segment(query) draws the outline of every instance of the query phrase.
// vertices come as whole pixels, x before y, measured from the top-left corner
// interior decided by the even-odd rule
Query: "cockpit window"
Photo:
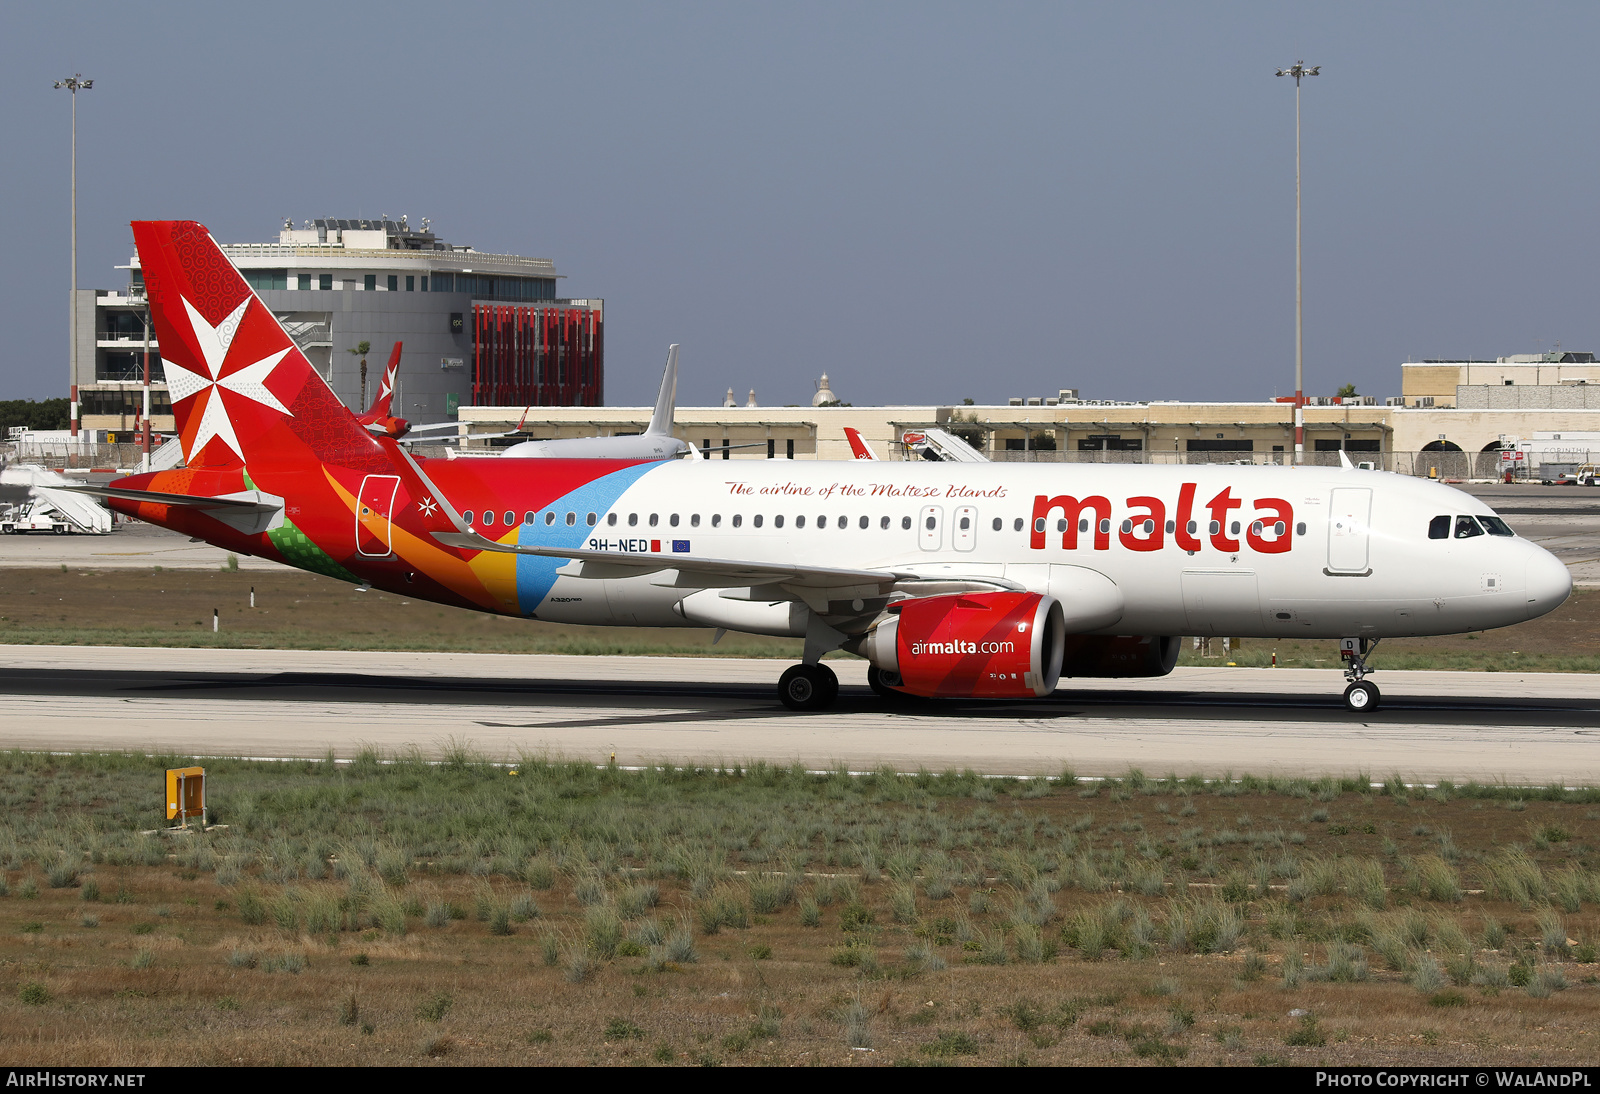
[[[1479,536],[1484,534],[1482,529],[1472,516],[1461,515],[1456,518],[1454,538],[1463,539]]]
[[[1478,519],[1490,535],[1511,537],[1516,535],[1502,519],[1492,516],[1480,516]]]
[[[1452,519],[1450,515],[1439,515],[1432,519],[1429,526],[1429,538],[1435,540],[1443,540],[1449,538]]]

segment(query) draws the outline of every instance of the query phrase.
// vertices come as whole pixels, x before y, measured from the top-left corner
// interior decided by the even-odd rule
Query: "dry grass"
[[[1600,885],[1596,793],[1474,788],[1363,794],[1356,782],[1150,780],[1136,773],[1110,784],[985,782],[970,775],[855,777],[768,769],[634,772],[529,762],[514,776],[464,755],[447,764],[208,764],[228,828],[191,836],[140,836],[167,759],[88,757],[68,760],[12,755],[0,759],[7,819],[0,827],[0,1062],[5,1064],[1034,1063],[1567,1064],[1595,1059]],[[77,878],[52,888],[45,872],[72,856]]]

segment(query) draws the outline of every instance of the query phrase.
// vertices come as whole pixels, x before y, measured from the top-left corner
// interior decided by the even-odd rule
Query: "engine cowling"
[[[867,635],[860,650],[884,675],[886,685],[923,697],[1013,698],[1050,695],[1059,679],[1065,634],[1061,605],[1051,596],[1028,592],[963,593],[907,600],[889,607],[895,614]]]
[[[1068,677],[1127,678],[1164,676],[1172,671],[1179,654],[1181,638],[1174,636],[1128,636],[1074,635],[1067,638],[1061,674]]]

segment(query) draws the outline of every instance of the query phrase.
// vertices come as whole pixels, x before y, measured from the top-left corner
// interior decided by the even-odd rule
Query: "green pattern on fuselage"
[[[362,580],[339,564],[309,538],[289,519],[285,518],[282,526],[268,530],[267,536],[289,564],[298,568],[358,584]]]
[[[358,584],[363,581],[336,562],[289,519],[285,515],[282,525],[267,531],[269,540],[289,564],[295,567]],[[244,481],[247,489],[255,490],[259,489],[245,470]]]

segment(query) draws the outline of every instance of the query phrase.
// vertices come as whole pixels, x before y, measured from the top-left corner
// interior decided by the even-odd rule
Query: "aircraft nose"
[[[1527,599],[1528,619],[1537,618],[1552,611],[1566,600],[1571,593],[1572,581],[1570,572],[1564,563],[1543,548],[1535,548],[1533,554],[1528,558],[1525,569],[1525,586]]]

